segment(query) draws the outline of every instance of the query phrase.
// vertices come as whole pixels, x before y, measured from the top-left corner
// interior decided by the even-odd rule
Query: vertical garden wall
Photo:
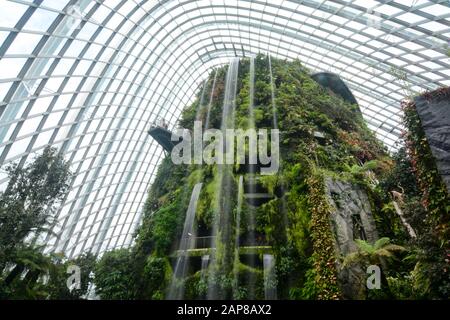
[[[74,294],[60,285],[68,259],[49,257],[46,261],[49,279],[44,281],[45,268],[36,273],[27,263],[22,271],[14,267],[20,254],[5,265],[0,292],[4,298],[84,298],[88,291],[88,283],[95,284],[95,293],[102,299],[431,299],[447,299],[450,291],[449,262],[449,201],[444,172],[435,149],[446,144],[435,144],[433,138],[440,132],[426,116],[434,106],[448,106],[448,88],[427,94],[413,102],[404,103],[405,147],[390,156],[367,127],[358,108],[317,83],[299,61],[285,61],[258,54],[255,58],[233,59],[229,65],[213,70],[200,88],[195,102],[185,108],[179,123],[183,139],[173,143],[175,154],[191,157],[189,163],[176,164],[173,151],[162,161],[145,203],[143,221],[130,248],[107,251],[101,257],[81,256],[81,264],[89,266],[82,277],[90,279]],[[256,163],[250,163],[251,153],[250,139],[236,140],[227,136],[222,137],[225,147],[217,147],[218,133],[228,130],[265,130],[269,133],[266,154],[273,161],[278,150],[280,159],[274,170],[266,174],[271,162],[258,157]],[[203,150],[181,149],[197,129],[214,137],[205,141]],[[200,156],[218,159],[228,151],[242,151],[242,158],[233,157],[231,162],[194,162]],[[368,279],[378,267],[378,284],[368,286]],[[2,211],[7,212],[5,198]]]
[[[374,220],[381,207],[374,199],[372,182],[392,165],[392,161],[367,127],[356,105],[351,105],[315,82],[299,61],[288,62],[259,55],[253,59],[244,59],[213,71],[200,90],[197,101],[183,111],[180,127],[194,130],[194,120],[202,121],[203,129],[231,127],[237,129],[280,129],[280,149],[281,161],[279,171],[272,175],[260,175],[258,165],[174,165],[169,155],[161,165],[147,201],[145,217],[136,239],[132,254],[137,257],[142,274],[150,280],[136,288],[136,295],[151,298],[247,298],[264,299],[271,292],[281,299],[324,299],[355,298],[365,294],[361,284],[360,271],[354,279],[346,278],[342,262],[346,255],[357,250],[355,239],[375,241],[378,237]],[[195,212],[195,220],[189,232],[189,245],[180,250],[186,223],[186,213],[194,187],[198,182],[202,185]],[[182,274],[174,275],[174,269],[182,263],[186,265]],[[265,270],[266,260],[273,258],[273,270]],[[330,185],[346,185],[338,195]],[[370,223],[358,225],[359,221],[370,221]],[[178,296],[170,296],[171,292],[177,292]]]

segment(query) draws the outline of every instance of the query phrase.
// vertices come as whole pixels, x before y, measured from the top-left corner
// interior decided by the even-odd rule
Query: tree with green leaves
[[[58,205],[68,191],[71,175],[69,164],[55,148],[48,147],[31,162],[22,166],[15,164],[8,165],[5,170],[8,175],[9,181],[5,191],[0,193],[0,294],[8,293],[14,296],[13,285],[22,273],[26,272],[25,278],[20,283],[34,283],[37,279],[51,264],[50,258],[43,255],[39,247],[35,246],[33,239],[42,232],[48,231],[48,227],[52,222],[54,213]]]

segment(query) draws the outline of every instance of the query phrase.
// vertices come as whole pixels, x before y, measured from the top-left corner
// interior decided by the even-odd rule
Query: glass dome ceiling
[[[450,85],[450,2],[446,0],[340,0],[326,1],[304,0],[278,2],[242,0],[187,1],[87,0],[0,0],[0,166],[17,161],[21,166],[48,145],[57,146],[71,163],[75,178],[71,184],[71,190],[58,212],[54,233],[59,236],[41,235],[49,251],[63,251],[70,257],[88,249],[96,253],[110,248],[129,246],[133,239],[132,235],[141,218],[141,210],[156,167],[163,154],[162,148],[146,134],[150,124],[158,118],[164,118],[174,127],[183,107],[194,100],[197,89],[212,69],[228,62],[231,57],[243,57],[262,52],[286,59],[298,58],[313,72],[326,71],[338,74],[352,90],[371,129],[392,151],[401,133],[399,102],[409,93]],[[7,176],[2,172],[0,183],[2,189],[6,188]]]

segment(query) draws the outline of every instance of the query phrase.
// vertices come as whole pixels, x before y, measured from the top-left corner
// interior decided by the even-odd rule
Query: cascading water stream
[[[234,280],[233,289],[233,296],[236,297],[238,296],[239,280],[239,266],[240,262],[239,255],[240,231],[241,216],[243,196],[244,188],[243,181],[243,177],[244,176],[240,175],[238,184],[237,205],[236,215],[235,230],[235,251],[233,271]]]
[[[206,89],[207,80],[204,80],[203,82],[201,95],[200,97],[199,104],[197,108],[195,120],[197,121],[201,119],[200,118],[203,108],[204,104],[204,100]]]
[[[171,283],[169,287],[168,299],[183,299],[184,293],[184,285],[183,281],[187,274],[187,269],[189,257],[186,250],[193,249],[195,245],[196,225],[194,224],[195,218],[196,202],[198,201],[200,189],[201,189],[202,182],[199,178],[194,188],[188,210],[186,215],[183,232],[180,242],[179,255],[177,258]],[[205,106],[207,109],[207,118],[205,128],[207,128],[209,120],[209,116],[212,103],[212,99],[215,88],[217,74],[216,70],[214,77],[209,101],[208,105],[204,106],[207,80],[204,80],[198,107],[197,108],[195,120],[197,121],[201,120],[202,111]],[[205,276],[209,261],[209,255],[202,256],[202,276]],[[191,210],[191,204],[194,198],[192,198],[195,194],[195,206],[193,210]],[[196,186],[200,186],[197,194]]]
[[[275,268],[275,263],[274,256],[270,254],[264,254],[263,257],[264,279],[264,285],[265,299],[268,300],[273,300],[277,299],[276,281]]]
[[[183,281],[187,274],[188,264],[188,250],[194,248],[195,243],[194,222],[197,206],[197,204],[202,186],[202,183],[196,183],[193,189],[187,211],[180,243],[173,275],[169,288],[168,297],[169,300],[178,300],[183,298],[184,294],[184,285]]]
[[[216,249],[212,251],[210,271],[208,281],[208,286],[207,299],[221,299],[225,298],[219,293],[217,280],[219,276],[225,272],[231,271],[233,258],[232,248],[229,245],[232,233],[231,197],[233,181],[232,174],[233,164],[218,164],[218,183],[219,187],[212,233],[212,242],[211,247]],[[221,132],[225,133],[227,129],[234,129],[234,116],[239,62],[239,58],[235,58],[230,61],[227,73],[225,85],[224,100],[222,112]],[[224,136],[224,148],[228,149],[228,144],[232,141],[228,141]],[[225,151],[225,155],[230,153]]]
[[[208,255],[203,255],[201,259],[201,279],[204,280],[206,278],[208,265],[209,264],[210,256]]]
[[[195,214],[198,199],[200,194],[202,183],[199,179],[194,187],[186,214],[183,231],[181,238],[177,257],[171,282],[168,291],[168,299],[173,300],[178,300],[183,299],[184,293],[184,285],[183,281],[186,276],[189,257],[187,251],[194,248],[195,244],[195,236],[197,232],[196,224],[194,226]],[[201,111],[203,107],[207,80],[203,80],[203,86],[199,102],[196,113],[196,120],[200,120],[201,115]]]
[[[250,57],[249,82],[249,105],[248,109],[249,121],[249,129],[255,129],[254,104],[254,95],[255,73],[255,62],[254,57]],[[247,245],[252,246],[256,246],[255,233],[255,229],[256,225],[255,218],[255,209],[252,205],[248,207],[247,226],[247,230],[248,230],[246,238]],[[248,179],[248,190],[250,194],[255,194],[256,192],[255,166],[249,166]],[[255,295],[256,277],[254,273],[250,273],[249,277],[248,294],[248,299],[254,299]],[[252,255],[249,257],[249,261],[252,266],[256,265],[256,255]]]
[[[205,122],[204,126],[204,130],[208,129],[209,128],[210,116],[213,99],[213,95],[215,90],[217,78],[217,70],[215,70],[214,77],[212,85],[210,97],[209,102],[207,108],[207,113]]]
[[[234,277],[233,290],[233,296],[237,296],[239,285],[239,255],[241,216],[244,187],[244,175],[239,177],[236,215],[232,216],[233,203],[232,198],[234,194],[233,165],[225,161],[225,157],[229,152],[229,142],[224,135],[223,140],[224,150],[222,155],[226,164],[217,164],[217,170],[218,194],[215,207],[215,215],[212,230],[211,254],[202,256],[201,265],[201,278],[208,281],[207,299],[220,299],[227,298],[223,290],[219,291],[218,280],[221,276],[232,272]],[[193,191],[187,212],[182,236],[173,275],[168,294],[168,299],[182,299],[184,295],[184,283],[188,270],[188,250],[194,248],[194,237],[196,233],[194,224],[196,207],[202,183],[198,180]],[[235,105],[239,64],[239,59],[231,59],[226,76],[221,128],[223,134],[228,129],[234,129]],[[275,259],[273,255],[264,255],[264,281],[266,290],[266,299],[276,299],[276,288]],[[204,128],[209,128],[210,114],[217,78],[216,70],[211,88],[211,92],[208,105],[204,105],[207,81],[204,82],[195,120],[200,120],[202,111],[207,106],[206,122]],[[249,105],[248,109],[249,123],[249,128],[255,128],[254,105],[255,63],[252,56],[250,60],[249,83]],[[254,232],[255,226],[255,208],[250,206],[246,222],[248,226],[245,245],[252,246],[257,245]],[[274,128],[278,128],[275,101],[275,94],[271,61],[269,56],[270,79],[272,102],[273,124]],[[255,166],[250,165],[247,173],[248,193],[256,193],[256,178]],[[248,292],[250,300],[255,297],[256,277],[252,272],[249,277]],[[256,255],[250,255],[250,265],[255,266]],[[233,233],[233,224],[236,228],[236,233]]]
[[[249,81],[249,106],[248,110],[249,116],[249,120],[250,128],[255,128],[254,107],[254,93],[255,73],[255,66],[254,57],[250,57]]]
[[[168,291],[168,299],[175,300],[183,299],[184,295],[184,284],[183,282],[187,274],[189,255],[188,257],[187,250],[195,248],[195,236],[197,232],[196,224],[194,226],[195,216],[195,212],[202,184],[202,182],[199,178],[194,188],[188,210],[187,211],[182,235],[178,252],[179,256],[177,258],[172,279]],[[207,118],[205,128],[208,128],[209,116],[212,103],[212,99],[215,88],[217,74],[216,70],[214,77],[208,106],[204,106],[207,80],[204,80],[198,107],[197,108],[195,120],[197,121],[201,120],[202,108],[207,107]],[[209,262],[209,255],[202,256],[202,275],[204,278]],[[191,203],[195,207],[191,208]]]
[[[275,89],[273,75],[272,64],[270,55],[268,55],[269,69],[270,78],[271,96],[272,109],[273,121],[273,128],[278,130],[278,120],[276,104],[275,97]],[[282,195],[281,200],[281,216],[284,228],[285,231],[288,226],[287,210],[287,206],[286,199],[284,195],[285,191],[282,181],[279,186],[281,190]],[[282,165],[281,153],[277,156],[279,156],[279,169],[278,167],[279,173],[282,169]],[[276,274],[273,270],[273,282],[276,283]],[[271,256],[272,261],[273,259],[273,264],[275,264],[275,257]],[[276,296],[271,298],[272,299],[276,299]],[[276,286],[274,289],[276,294]]]
[[[269,67],[270,80],[271,94],[272,113],[273,117],[273,129],[278,129],[278,122],[276,106],[275,101],[275,93],[273,77],[273,73],[271,59],[270,55],[268,55]]]

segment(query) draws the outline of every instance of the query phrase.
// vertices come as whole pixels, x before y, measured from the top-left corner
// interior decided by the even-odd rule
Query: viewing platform
[[[153,123],[152,123],[151,127],[148,132],[150,136],[151,136],[162,146],[164,150],[170,153],[176,144],[177,144],[183,139],[180,136],[178,141],[171,141],[172,133],[168,128],[168,124],[164,121],[166,120],[160,120]]]

